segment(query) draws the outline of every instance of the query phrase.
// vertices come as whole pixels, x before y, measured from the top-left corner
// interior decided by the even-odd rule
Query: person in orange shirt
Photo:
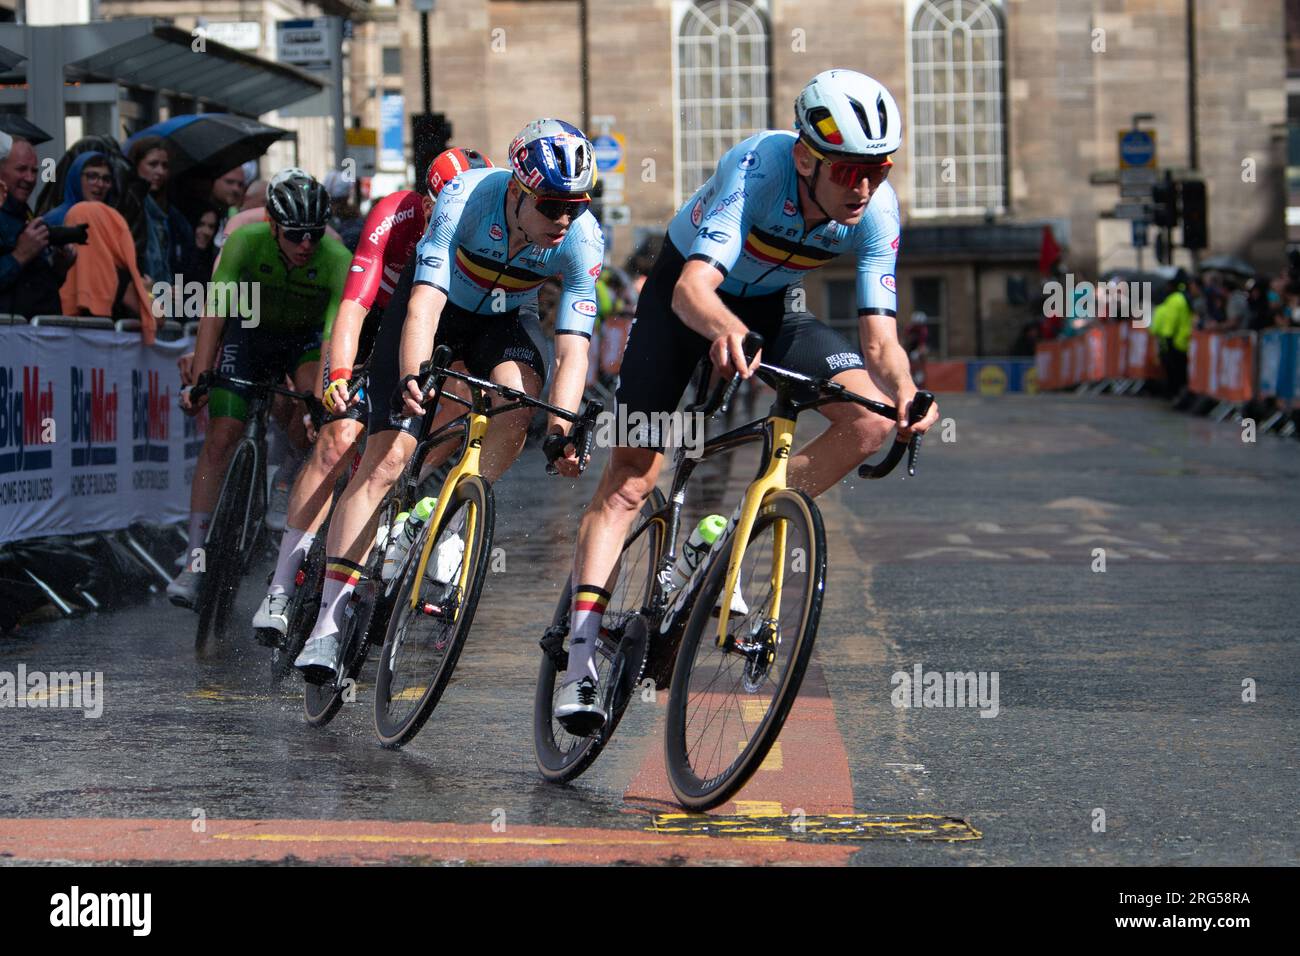
[[[157,322],[152,311],[152,297],[138,269],[134,242],[127,222],[118,211],[102,202],[84,201],[75,204],[67,211],[64,221],[65,226],[89,225],[88,242],[79,247],[78,255],[60,290],[62,312],[68,316],[85,315],[115,317],[115,306],[121,305],[136,312],[140,319],[144,344],[153,344]]]

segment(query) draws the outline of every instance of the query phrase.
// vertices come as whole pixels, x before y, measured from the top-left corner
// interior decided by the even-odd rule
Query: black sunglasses
[[[316,227],[312,228],[282,228],[282,233],[287,241],[293,245],[299,244],[305,240],[309,240],[314,243],[319,243],[325,234],[325,227]]]
[[[535,206],[538,212],[544,217],[552,221],[556,221],[566,215],[575,218],[581,214],[589,201],[585,199],[579,200],[572,200],[536,197]]]

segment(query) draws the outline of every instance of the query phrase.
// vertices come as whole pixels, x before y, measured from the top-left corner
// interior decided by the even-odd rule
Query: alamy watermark
[[[153,297],[151,308],[156,319],[198,319],[206,315],[223,318],[239,318],[243,327],[256,328],[260,322],[260,282],[213,281],[208,283],[196,281],[185,282],[183,276],[177,274],[171,282],[163,280],[155,281],[150,291]]]
[[[602,412],[597,418],[593,438],[595,445],[601,447],[662,448],[668,450],[683,447],[688,458],[699,458],[703,455],[705,425],[703,414],[677,411],[647,413],[639,411],[628,412],[626,405],[618,404],[613,411]]]
[[[894,689],[891,693],[891,702],[895,708],[980,708],[980,717],[996,717],[999,712],[999,673],[982,671],[952,672],[924,671],[922,663],[917,663],[910,674],[905,671],[897,671],[890,677]]]
[[[1043,283],[1044,300],[1043,307],[1044,315],[1070,316],[1085,318],[1130,319],[1136,328],[1147,328],[1151,322],[1153,303],[1152,282],[1123,282],[1115,281],[1098,284],[1085,280],[1076,282],[1073,273],[1066,273],[1064,283],[1054,280]]]
[[[81,709],[85,718],[98,719],[103,714],[103,672],[52,671],[29,671],[25,664],[18,664],[16,672],[0,671],[0,708],[50,708]]]

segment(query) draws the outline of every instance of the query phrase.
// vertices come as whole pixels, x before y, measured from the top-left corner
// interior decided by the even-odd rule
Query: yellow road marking
[[[765,809],[761,812],[726,816],[679,813],[655,815],[653,826],[656,831],[684,835],[701,833],[728,837],[734,834],[750,834],[749,839],[784,839],[813,842],[851,842],[899,836],[910,836],[945,842],[964,842],[982,839],[982,833],[962,819],[932,814],[831,814],[809,815],[799,820],[773,819],[779,816]],[[738,802],[738,806],[751,806],[758,801]]]
[[[405,701],[414,700],[420,700],[427,691],[427,687],[410,687],[390,697],[391,700],[401,700]]]
[[[735,804],[739,814],[752,817],[775,816],[779,817],[784,815],[782,804],[778,801],[746,801],[736,800]],[[695,815],[685,814],[667,815],[666,813],[663,817],[675,816],[684,819],[690,818]]]

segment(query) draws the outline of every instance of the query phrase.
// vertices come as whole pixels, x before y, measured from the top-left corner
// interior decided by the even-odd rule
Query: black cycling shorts
[[[320,360],[321,328],[317,328],[281,333],[274,333],[252,326],[246,326],[238,319],[232,318],[225,321],[217,368],[221,375],[257,382],[274,381],[278,386],[285,375],[293,375],[300,365]],[[209,416],[214,417],[229,417],[244,421],[248,418],[249,387],[223,382],[209,393]]]
[[[665,236],[663,248],[639,296],[635,319],[622,361],[617,400],[628,412],[649,415],[676,410],[699,362],[708,354],[710,342],[686,326],[671,308],[673,290],[686,260]],[[861,353],[840,334],[806,311],[796,312],[789,309],[786,290],[770,294],[743,298],[719,292],[722,302],[752,330],[764,336],[763,361],[817,378],[830,378],[841,371],[865,367]]]
[[[439,320],[435,346],[446,344],[451,348],[453,359],[463,361],[470,374],[486,379],[497,365],[511,361],[519,362],[535,371],[544,387],[548,376],[549,354],[535,307],[530,304],[507,313],[484,315],[469,312],[448,301]],[[412,435],[418,432],[420,419],[392,411],[392,400],[400,385],[399,364],[400,343],[415,267],[414,259],[406,268],[385,311],[372,351],[367,395],[368,413],[367,430],[372,434],[388,430],[400,430]]]

